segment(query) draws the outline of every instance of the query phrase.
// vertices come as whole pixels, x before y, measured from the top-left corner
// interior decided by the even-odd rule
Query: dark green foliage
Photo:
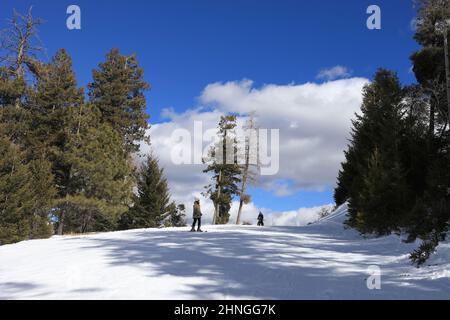
[[[415,38],[423,47],[412,55],[413,69],[422,90],[420,99],[426,102],[428,113],[428,120],[417,119],[416,123],[427,123],[428,131],[426,143],[418,137],[421,133],[418,129],[415,137],[417,154],[426,166],[421,170],[416,171],[415,189],[417,197],[414,208],[407,217],[406,226],[410,242],[418,237],[425,240],[421,247],[410,256],[413,262],[419,265],[425,262],[448,230],[450,218],[450,133],[448,119],[448,103],[446,93],[444,51],[444,36],[443,29],[444,21],[450,19],[450,0],[419,0],[418,25]],[[417,156],[412,153],[411,157]]]
[[[119,219],[133,205],[132,190],[135,183],[134,169],[131,160],[131,152],[138,149],[137,143],[143,139],[147,123],[144,92],[149,86],[143,79],[143,70],[139,68],[135,56],[121,56],[116,48],[110,52],[105,63],[100,64],[100,69],[93,72],[94,80],[89,87],[90,104],[85,104],[83,89],[78,87],[70,56],[61,48],[48,63],[38,60],[33,43],[33,38],[41,21],[32,17],[30,9],[27,15],[14,14],[11,27],[1,34],[4,48],[0,70],[0,149],[2,156],[0,163],[0,244],[52,235],[54,223],[59,234],[66,232],[72,233],[115,230]],[[180,223],[181,216],[173,213],[173,223]],[[165,191],[168,200],[167,185]]]
[[[135,55],[127,56],[120,54],[118,49],[112,49],[108,54],[105,62],[99,65],[99,69],[93,71],[93,82],[89,86],[89,93],[90,101],[99,109],[101,122],[110,124],[121,136],[128,151],[137,151],[139,148],[139,142],[145,138],[145,131],[148,127],[148,115],[145,113],[146,101],[144,93],[149,88],[149,84],[144,81],[143,76],[144,72],[139,66]]]
[[[159,167],[158,160],[153,155],[149,154],[145,162],[142,164],[137,176],[137,194],[134,198],[134,205],[129,211],[122,216],[119,225],[121,229],[152,228],[161,226],[164,218],[167,216],[170,210],[174,210],[174,205],[170,203],[170,196],[166,178],[164,176],[164,170]]]
[[[356,163],[356,154],[353,146],[349,146],[348,150],[344,152],[346,160],[345,162],[341,163],[342,169],[338,172],[337,185],[334,191],[334,198],[337,206],[339,206],[346,202],[349,198],[350,194],[350,190],[354,190],[358,187],[352,187],[353,183],[356,183],[360,180],[354,179],[358,174]]]
[[[425,237],[435,230],[443,230],[449,218],[447,187],[449,178],[448,146],[444,145],[445,139],[438,141],[433,140],[434,149],[430,149],[430,140],[427,135],[427,98],[421,87],[409,87],[402,90],[395,75],[382,70],[377,73],[372,84],[365,88],[362,113],[354,123],[351,145],[346,153],[346,159],[339,174],[335,195],[337,205],[349,199],[349,216],[347,224],[358,229],[362,233],[388,234],[393,231],[407,231],[409,241],[413,241],[417,236]],[[442,150],[430,158],[430,151]]]
[[[18,146],[12,143],[4,137],[0,137],[0,153],[2,156],[0,159],[0,244],[5,244],[33,238],[47,237],[52,234],[52,229],[47,219],[47,216],[54,193],[53,184],[49,163],[43,158],[27,162],[25,154]]]
[[[132,183],[132,170],[129,156],[123,149],[121,136],[108,124],[99,122],[99,115],[92,106],[84,104],[83,90],[77,87],[76,78],[73,72],[71,60],[66,51],[61,49],[56,54],[51,63],[40,65],[37,77],[36,91],[30,100],[30,109],[33,115],[33,130],[35,148],[46,149],[52,162],[52,169],[58,189],[58,195],[53,212],[57,217],[58,233],[69,232],[83,232],[113,230],[121,214],[126,211],[130,202]]]
[[[362,115],[356,115],[356,119],[353,123],[351,144],[345,154],[346,160],[342,165],[335,191],[335,200],[338,205],[342,204],[346,200],[355,195],[362,186],[363,179],[362,174],[368,166],[369,159],[375,148],[388,152],[396,152],[399,143],[395,130],[399,130],[400,106],[400,102],[402,98],[402,91],[397,76],[390,71],[381,69],[377,72],[372,83],[364,88],[363,93],[363,104],[361,108]]]
[[[443,81],[445,80],[445,64],[443,59],[444,55],[444,51],[443,47],[427,47],[420,50],[414,53],[411,57],[413,64],[413,70],[418,82],[425,86],[430,85],[430,82],[436,79]]]
[[[31,142],[34,148],[46,150],[52,163],[52,169],[57,187],[59,196],[64,197],[68,194],[70,170],[70,165],[64,158],[69,147],[69,141],[76,131],[76,120],[74,116],[83,105],[84,101],[83,90],[78,88],[75,75],[72,69],[72,64],[71,59],[65,50],[61,49],[55,55],[50,63],[41,65],[36,84],[36,90],[31,97],[27,108],[31,110],[32,118],[33,138]]]
[[[79,197],[67,197],[65,202],[59,202],[53,213],[59,219],[63,218],[63,224],[61,227],[61,233],[77,233],[98,232],[115,230],[117,222],[113,214],[108,214],[108,204],[98,199],[91,199],[81,196]],[[59,221],[56,226],[60,226]]]
[[[21,15],[14,13],[13,19],[9,21],[10,27],[2,31],[1,38],[3,50],[1,60],[3,64],[0,68],[0,219],[0,244],[11,243],[26,239],[49,237],[52,233],[52,227],[49,222],[48,215],[55,192],[53,177],[51,173],[51,165],[47,159],[49,154],[44,149],[34,148],[33,120],[33,116],[28,104],[32,90],[25,80],[28,73],[27,64],[31,65],[36,47],[32,43],[32,39],[36,32],[35,27],[40,24],[39,20],[33,19],[30,9],[27,15]]]
[[[167,216],[164,221],[164,226],[167,227],[183,227],[187,225],[186,221],[185,212],[185,208],[184,204],[179,204],[178,206],[173,202],[169,205],[168,210],[169,211],[167,215]]]
[[[436,129],[440,130],[438,137],[445,131],[445,127],[448,121],[448,108],[446,92],[445,66],[444,51],[444,29],[447,24],[448,37],[450,32],[447,22],[450,18],[450,0],[417,0],[418,4],[418,21],[415,38],[422,47],[412,55],[413,69],[417,79],[423,88],[425,94],[429,99],[430,110],[429,123],[429,128],[430,148],[433,148],[433,141]],[[435,151],[430,149],[431,153]]]
[[[0,106],[5,107],[3,106],[13,105],[17,99],[21,99],[25,94],[27,89],[25,80],[21,78],[15,78],[9,68],[0,68]]]
[[[402,136],[401,102],[403,97],[403,93],[396,75],[388,70],[379,70],[372,83],[364,88],[363,96],[362,115],[358,115],[353,128],[351,145],[346,153],[346,159],[339,174],[335,197],[338,205],[349,199],[349,215],[348,224],[364,233],[386,234],[399,228],[401,219],[409,209],[408,204],[410,197],[410,192],[406,181],[405,170],[401,162],[400,147]]]
[[[73,112],[81,107],[84,102],[83,90],[77,87],[76,77],[72,69],[72,61],[68,54],[64,49],[60,49],[52,59],[51,63],[42,65],[36,86],[36,92],[32,97],[29,106],[33,114],[34,135],[40,144],[50,148],[53,153],[63,152],[69,136],[71,134],[70,129],[73,128]]]
[[[419,267],[424,264],[435,251],[439,244],[439,242],[443,241],[447,238],[445,232],[435,230],[429,233],[429,234],[421,244],[418,249],[414,250],[410,255],[410,259],[412,263]]]
[[[52,169],[58,193],[52,213],[57,216],[58,233],[69,232],[84,232],[98,230],[113,230],[119,216],[126,210],[129,205],[132,185],[132,170],[128,154],[123,150],[121,137],[107,124],[100,124],[98,116],[92,106],[84,104],[83,90],[78,88],[70,57],[65,50],[60,49],[49,64],[41,64],[35,69],[37,78],[36,91],[32,94],[27,107],[32,113],[33,140],[31,144],[34,149],[46,150],[52,163]]]
[[[109,125],[105,124],[96,127],[90,127],[73,136],[68,145],[68,149],[63,158],[66,166],[70,167],[67,192],[66,196],[59,199],[56,211],[64,224],[63,229],[58,232],[70,232],[105,231],[114,229],[118,220],[131,203],[131,197],[133,182],[131,160],[122,147],[121,138]]]
[[[30,137],[32,115],[30,111],[21,107],[15,106],[16,102],[24,99],[28,95],[29,91],[23,78],[15,78],[13,74],[9,69],[0,67],[0,134],[8,138],[10,141],[23,146],[27,145],[28,140]]]
[[[208,158],[203,161],[208,165],[204,172],[213,174],[212,179],[214,183],[207,186],[205,194],[209,196],[218,212],[214,222],[217,224],[227,224],[229,220],[231,204],[234,196],[239,194],[239,185],[241,181],[241,168],[237,161],[237,141],[235,136],[236,116],[222,116],[219,122],[218,129],[218,143],[210,149]]]
[[[377,148],[375,149],[369,161],[368,167],[363,177],[363,184],[358,197],[358,207],[354,203],[353,198],[350,199],[350,204],[351,212],[356,212],[356,223],[354,226],[359,230],[364,233],[388,234],[392,231],[399,229],[402,218],[408,212],[409,206],[408,202],[409,198],[408,189],[399,163],[390,159],[384,158]]]
[[[417,27],[414,37],[419,44],[425,47],[440,46],[442,47],[443,41],[442,35],[436,27],[436,23],[444,21],[450,17],[450,0],[415,0],[418,5]]]
[[[434,253],[438,244],[439,243],[437,243],[433,241],[424,241],[419,247],[419,248],[415,250],[410,254],[410,258],[413,263],[418,267],[422,265],[429,259],[430,255]]]
[[[409,243],[419,238],[425,239],[420,248],[410,255],[415,264],[422,265],[449,230],[450,212],[450,135],[447,110],[448,103],[445,88],[445,69],[443,43],[443,29],[436,26],[450,18],[450,0],[418,0],[419,8],[417,29],[415,38],[423,47],[412,55],[413,69],[419,84],[402,89],[395,75],[388,71],[380,70],[376,75],[373,82],[365,88],[361,115],[353,122],[352,141],[346,154],[346,160],[342,165],[334,195],[337,205],[349,200],[349,217],[347,224],[365,233],[387,234],[394,231],[407,233]]]

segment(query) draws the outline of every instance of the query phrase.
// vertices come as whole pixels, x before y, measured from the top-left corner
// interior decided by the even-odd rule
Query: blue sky
[[[80,85],[86,85],[91,79],[91,70],[104,60],[104,55],[111,47],[119,47],[123,53],[136,53],[145,72],[145,78],[153,86],[147,96],[151,124],[167,121],[160,114],[163,109],[170,107],[177,113],[199,105],[198,98],[207,85],[212,83],[252,79],[256,88],[266,84],[286,85],[292,83],[299,84],[317,80],[316,75],[321,69],[341,65],[349,69],[354,77],[370,78],[379,66],[396,70],[403,83],[412,83],[415,79],[409,71],[411,65],[408,58],[417,47],[412,37],[411,20],[416,15],[411,0],[380,1],[346,0],[309,1],[291,0],[278,1],[260,0],[227,1],[203,0],[189,1],[175,0],[153,1],[146,0],[106,1],[2,0],[0,7],[0,26],[4,26],[4,20],[10,16],[13,8],[23,12],[32,4],[35,15],[47,21],[40,29],[40,36],[51,57],[58,48],[66,48],[71,55]],[[321,192],[301,191],[281,199],[269,192],[257,187],[253,192],[253,199],[258,206],[284,210],[332,202],[331,187]],[[382,13],[382,29],[370,31],[366,27],[366,8],[373,3],[381,7]],[[82,13],[82,30],[67,30],[66,25],[66,7],[71,4],[79,5]]]

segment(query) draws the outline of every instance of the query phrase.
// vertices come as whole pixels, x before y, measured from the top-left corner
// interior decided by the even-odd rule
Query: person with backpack
[[[200,206],[200,200],[197,198],[196,197],[194,202],[193,209],[193,222],[192,227],[190,231],[193,232],[195,232],[195,225],[198,224],[197,231],[198,232],[203,232],[201,229],[201,220],[202,214]]]

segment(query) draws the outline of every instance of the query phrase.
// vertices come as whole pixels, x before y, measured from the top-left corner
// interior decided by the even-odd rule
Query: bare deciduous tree
[[[0,51],[2,54],[0,57],[0,61],[11,73],[16,79],[25,78],[25,67],[28,67],[32,72],[36,65],[36,56],[38,52],[44,51],[39,38],[37,27],[43,23],[44,20],[33,18],[32,13],[32,7],[30,7],[27,13],[24,15],[14,10],[12,19],[7,19],[8,27],[0,31]]]
[[[245,131],[244,153],[244,157],[245,161],[241,168],[241,177],[240,200],[238,212],[236,222],[236,224],[240,224],[240,221],[243,205],[250,203],[250,196],[246,192],[248,185],[252,183],[256,182],[259,170],[259,138],[257,132],[258,127],[256,123],[255,117],[255,112],[251,112],[248,119],[245,124],[243,128]],[[256,157],[256,163],[251,159],[252,157]]]

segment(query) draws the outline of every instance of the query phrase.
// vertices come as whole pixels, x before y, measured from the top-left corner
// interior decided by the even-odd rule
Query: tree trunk
[[[240,202],[236,221],[236,225],[240,225],[240,220],[242,209],[244,202],[242,197],[245,195],[247,178],[248,176],[249,167],[250,155],[250,140],[246,138],[245,155],[245,165],[243,169],[242,184],[240,195]]]
[[[444,41],[444,50],[445,58],[446,78],[446,86],[447,100],[448,118],[448,122],[450,126],[450,66],[448,44],[449,46],[448,39],[448,26],[445,26]]]
[[[430,112],[429,127],[429,131],[430,141],[432,141],[434,137],[435,125],[435,105],[436,101],[435,99],[431,99],[430,108]]]
[[[247,170],[244,174],[242,182],[241,192],[240,199],[239,207],[236,221],[236,225],[239,225],[240,223],[241,214],[244,202],[243,200],[243,196],[245,193],[246,187],[246,183],[248,171]],[[248,167],[245,169],[248,170]]]
[[[64,223],[65,211],[63,210],[60,215],[59,219],[59,223],[57,233],[59,235],[63,235],[63,229]]]
[[[221,170],[219,171],[218,184],[217,197],[215,205],[215,210],[212,223],[213,225],[216,224],[218,215],[219,203],[220,203],[221,185],[220,187],[221,177],[222,171]]]
[[[243,204],[244,203],[242,199],[240,199],[239,207],[237,216],[236,225],[239,225],[240,224],[240,220]]]

